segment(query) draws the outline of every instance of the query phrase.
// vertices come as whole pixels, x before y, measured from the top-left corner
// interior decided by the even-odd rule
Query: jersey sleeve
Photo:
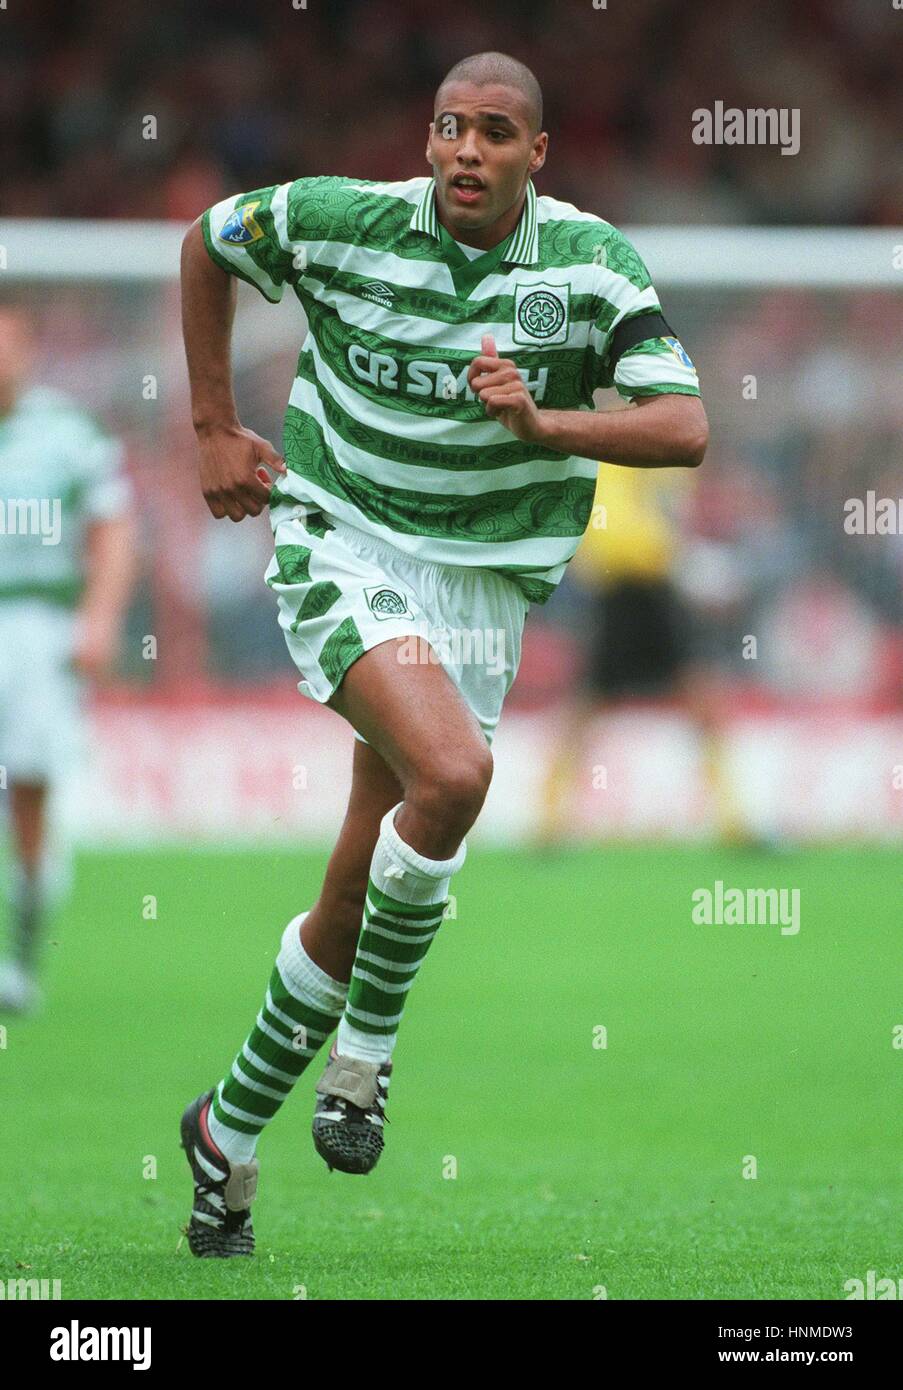
[[[289,195],[294,185],[282,184],[227,198],[207,210],[202,216],[202,228],[208,255],[224,270],[250,283],[273,303],[281,301],[285,284],[294,269],[294,251],[287,226]]]
[[[361,181],[339,176],[313,176],[227,198],[206,211],[201,219],[207,253],[222,269],[247,281],[272,302],[280,302],[285,286],[302,276],[317,245],[335,235],[344,240],[355,241],[360,233]]]
[[[601,306],[590,331],[590,380],[592,388],[613,387],[626,399],[666,394],[700,395],[698,378],[693,362],[663,317],[660,303],[643,261],[624,235],[612,228],[609,236],[600,249],[597,293]]]

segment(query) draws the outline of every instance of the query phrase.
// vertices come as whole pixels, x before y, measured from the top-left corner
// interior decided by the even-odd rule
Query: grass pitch
[[[325,860],[324,854],[171,852],[85,855],[80,862],[76,897],[52,930],[46,957],[47,1008],[33,1021],[9,1021],[0,1057],[0,1278],[60,1278],[63,1298],[560,1299],[733,1298],[843,1298],[845,1279],[902,1275],[899,1129],[903,1051],[893,1049],[893,1025],[900,1025],[900,856],[891,851],[823,849],[773,857],[691,848],[636,847],[569,850],[550,858],[474,847],[455,885],[458,918],[444,923],[410,997],[396,1054],[385,1155],[367,1179],[327,1173],[308,1136],[318,1059],[261,1141],[256,1258],[223,1262],[194,1260],[179,1232],[191,1204],[189,1171],[177,1141],[183,1105],[222,1076],[255,1016],[285,921],[314,900]],[[718,880],[739,887],[799,887],[802,930],[783,937],[778,926],[699,926],[691,921],[691,893]],[[157,901],[156,921],[142,915],[149,894]]]

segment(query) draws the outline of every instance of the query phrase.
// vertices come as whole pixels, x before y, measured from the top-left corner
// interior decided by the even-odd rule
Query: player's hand
[[[277,475],[284,475],[286,471],[284,461],[269,442],[250,430],[236,425],[206,427],[198,431],[201,488],[210,511],[218,520],[227,517],[236,522],[248,516],[258,516],[268,503],[273,480],[268,470]]]
[[[539,442],[542,437],[541,415],[513,360],[499,358],[492,334],[482,337],[482,353],[473,359],[468,372],[468,381],[473,391],[484,403],[488,418],[497,420],[518,438],[526,442]]]

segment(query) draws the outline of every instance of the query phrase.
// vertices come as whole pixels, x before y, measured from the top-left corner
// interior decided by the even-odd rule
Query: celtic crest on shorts
[[[396,590],[385,588],[367,589],[365,593],[369,607],[374,616],[380,619],[385,619],[393,617],[411,616],[405,599]]]
[[[555,285],[541,282],[517,286],[515,297],[514,341],[520,343],[543,344],[564,342],[567,336],[569,300],[569,284]]]

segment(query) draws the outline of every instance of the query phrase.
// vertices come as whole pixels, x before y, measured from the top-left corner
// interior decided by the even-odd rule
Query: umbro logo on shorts
[[[370,609],[376,618],[381,619],[403,616],[412,616],[405,599],[397,592],[389,588],[382,588],[366,589],[365,594]]]

